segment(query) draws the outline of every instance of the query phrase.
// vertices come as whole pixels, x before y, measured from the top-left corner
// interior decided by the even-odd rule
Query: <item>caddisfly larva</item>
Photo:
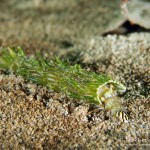
[[[121,99],[121,98],[117,96],[117,91],[114,85],[112,84],[115,83],[115,84],[118,82],[112,81],[110,80],[107,84],[101,85],[98,89],[98,93],[96,94],[100,97],[98,97],[100,100],[104,105],[106,110],[110,110],[113,115],[114,115],[122,121],[125,122],[128,120],[128,116],[125,109],[122,104]],[[122,87],[119,89],[123,91],[119,91],[124,93],[125,89],[121,84],[118,83],[119,87],[121,85]]]
[[[70,66],[70,65],[61,61],[58,58],[48,61],[44,59],[40,56],[37,56],[37,59],[32,57],[29,58],[25,56],[24,52],[21,48],[13,49],[10,48],[6,49],[4,48],[0,50],[0,69],[8,70],[22,76],[28,80],[30,80],[37,84],[45,86],[58,92],[62,92],[66,94],[71,97],[91,103],[98,105],[104,104],[106,110],[110,110],[112,114],[119,118],[122,121],[128,121],[128,116],[121,102],[121,98],[117,97],[117,92],[125,92],[125,87],[121,84],[111,79],[109,76],[101,74],[99,75],[81,68],[79,65]]]

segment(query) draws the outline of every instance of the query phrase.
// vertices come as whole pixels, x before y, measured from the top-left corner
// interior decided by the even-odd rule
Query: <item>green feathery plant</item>
[[[30,80],[37,84],[45,86],[58,92],[62,92],[72,97],[80,100],[81,99],[91,103],[99,104],[103,104],[107,110],[111,110],[112,114],[114,114],[119,117],[124,121],[128,119],[127,115],[122,105],[120,100],[117,96],[117,91],[121,91],[121,92],[125,91],[125,87],[121,84],[113,80],[109,76],[105,75],[99,75],[95,73],[87,71],[88,70],[83,69],[78,65],[71,66],[67,63],[62,62],[59,58],[56,58],[48,61],[43,58],[38,54],[36,58],[32,57],[27,57],[21,48],[2,48],[0,51],[0,70],[8,70],[15,73],[15,74],[23,76],[25,79]]]

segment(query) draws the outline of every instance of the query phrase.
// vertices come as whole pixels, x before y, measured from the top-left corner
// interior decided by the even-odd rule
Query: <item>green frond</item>
[[[9,70],[17,74],[22,76],[28,80],[30,80],[37,84],[43,85],[48,87],[54,90],[59,92],[63,92],[72,97],[79,99],[83,99],[92,103],[94,103],[98,104],[100,102],[97,98],[97,89],[98,89],[100,85],[106,84],[108,82],[113,80],[108,76],[106,75],[99,75],[95,73],[87,71],[88,70],[83,69],[78,65],[71,66],[67,63],[62,62],[57,56],[56,58],[49,61],[45,60],[43,57],[38,54],[37,54],[36,58],[32,57],[26,57],[22,49],[20,48],[3,48],[1,49],[0,50],[0,69]]]

